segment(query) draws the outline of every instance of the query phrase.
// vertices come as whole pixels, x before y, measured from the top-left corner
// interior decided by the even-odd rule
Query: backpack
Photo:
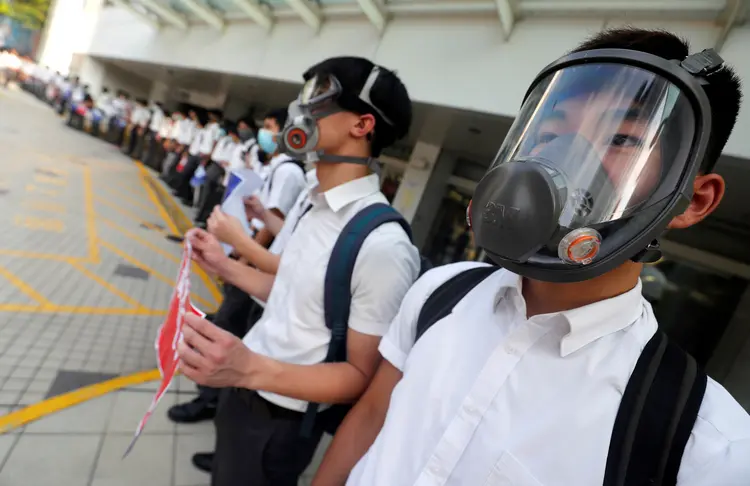
[[[691,356],[669,340],[663,332],[658,330],[643,349],[627,385],[620,404],[611,436],[603,486],[675,486],[683,453],[701,406],[708,378]],[[455,306],[473,289],[499,268],[492,266],[481,266],[461,272],[438,287],[428,298],[422,308],[417,321],[416,341],[434,324],[450,314]]]
[[[340,234],[333,248],[326,272],[324,287],[324,309],[326,326],[331,330],[331,338],[325,362],[344,362],[347,358],[347,346],[346,342],[351,303],[351,279],[358,254],[364,242],[372,231],[384,224],[392,222],[399,223],[411,241],[412,237],[410,224],[394,209],[389,204],[376,203],[361,210],[348,222]],[[317,419],[327,433],[334,434],[346,414],[351,408],[352,404],[337,404],[318,414],[319,403],[309,403],[302,423],[301,434],[309,438]],[[432,266],[424,257],[420,257],[421,261],[420,275]]]

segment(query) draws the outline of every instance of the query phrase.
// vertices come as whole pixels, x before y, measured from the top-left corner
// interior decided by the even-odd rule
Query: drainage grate
[[[119,375],[95,372],[77,371],[72,371],[60,370],[44,398],[49,398],[76,390],[81,388],[115,378]]]
[[[148,280],[150,274],[146,271],[142,269],[135,266],[124,264],[118,264],[117,268],[115,269],[114,274],[115,275],[143,280]]]
[[[57,178],[61,177],[56,173],[48,170],[42,169],[38,169],[38,168],[33,171],[38,174],[39,174],[53,178]]]
[[[4,196],[8,194],[9,194],[10,190],[6,188],[0,188],[0,196]]]
[[[154,230],[155,229],[161,231],[165,231],[166,229],[164,226],[159,224],[147,222],[140,223],[140,227],[150,230]]]

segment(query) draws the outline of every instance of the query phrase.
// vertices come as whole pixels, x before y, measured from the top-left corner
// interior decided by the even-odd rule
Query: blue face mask
[[[219,132],[219,137],[223,137],[226,136],[227,133],[226,132],[224,129],[220,129]]]
[[[259,130],[257,140],[258,144],[263,151],[270,155],[275,153],[277,150],[277,144],[273,137],[276,135],[267,129],[263,128]]]

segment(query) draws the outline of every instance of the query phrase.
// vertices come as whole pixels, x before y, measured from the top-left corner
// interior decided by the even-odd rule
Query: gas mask
[[[710,82],[710,75],[722,66],[723,60],[712,50],[693,55],[678,63],[640,52],[620,49],[604,49],[571,54],[546,67],[530,86],[520,111],[493,163],[480,181],[466,215],[478,244],[495,263],[523,276],[542,281],[571,282],[587,280],[606,273],[627,261],[655,261],[661,258],[657,240],[673,217],[685,211],[691,199],[694,179],[705,156],[711,129],[710,106],[701,85]]]
[[[377,80],[380,69],[376,66],[372,70],[360,92],[356,95],[344,92],[340,83],[335,76],[316,76],[308,79],[296,99],[288,106],[288,120],[278,137],[279,151],[299,160],[303,159],[309,164],[320,162],[337,163],[353,163],[366,165],[375,170],[379,169],[378,160],[371,158],[343,156],[326,153],[321,150],[316,150],[320,137],[319,120],[339,112],[348,111],[339,104],[354,100],[355,102],[366,105],[379,115],[380,119],[390,125],[394,124],[373,103],[370,98],[370,92]]]

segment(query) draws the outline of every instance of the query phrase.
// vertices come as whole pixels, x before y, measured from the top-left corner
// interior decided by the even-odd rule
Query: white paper
[[[250,235],[250,226],[246,214],[243,200],[249,197],[262,187],[263,183],[263,179],[253,170],[244,168],[240,169],[232,170],[227,181],[227,186],[221,206],[223,212],[240,220],[246,233]],[[223,248],[226,254],[231,253],[232,249],[231,245],[222,244]]]

